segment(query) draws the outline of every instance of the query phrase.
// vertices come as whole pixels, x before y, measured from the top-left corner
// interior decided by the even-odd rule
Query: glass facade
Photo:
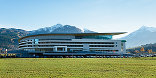
[[[112,35],[92,35],[90,36],[75,36],[75,39],[112,39]]]

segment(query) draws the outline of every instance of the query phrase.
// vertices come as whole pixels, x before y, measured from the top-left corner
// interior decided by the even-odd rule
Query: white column
[[[125,55],[126,51],[126,47],[125,42],[121,42],[123,43],[123,52]]]
[[[65,47],[65,52],[67,52],[67,47]]]

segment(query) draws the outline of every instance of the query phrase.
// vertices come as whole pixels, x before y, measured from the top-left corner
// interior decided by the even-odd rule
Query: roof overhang
[[[96,35],[94,36],[99,35],[118,35],[128,33],[126,32],[113,32],[111,33],[59,33],[45,34],[40,34],[27,36],[20,38],[19,41],[25,38],[33,37],[38,36],[46,36],[59,35],[67,35],[80,36],[87,36]]]

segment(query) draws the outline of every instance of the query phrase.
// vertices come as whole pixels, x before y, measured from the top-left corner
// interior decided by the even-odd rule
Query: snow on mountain
[[[84,32],[80,29],[74,26],[66,25],[63,26],[55,29],[52,33],[82,33]]]
[[[84,33],[84,31],[79,28],[78,28],[74,26],[71,26],[71,25],[65,25],[64,26],[60,24],[56,24],[57,25],[51,26],[51,27],[45,27],[45,28],[41,28],[37,30],[30,31],[30,34],[29,35],[35,35],[35,34],[48,34],[48,33]],[[89,33],[89,32],[94,32],[89,30],[87,32]],[[85,32],[86,32],[86,31]]]
[[[41,28],[37,30],[30,31],[30,34],[28,35],[42,34],[55,33],[96,33],[96,32],[86,29],[81,29],[74,26],[68,25],[64,25],[64,26],[60,24],[56,24],[56,25],[49,27]]]
[[[140,28],[140,32],[142,29],[142,31],[147,30],[151,32],[156,32],[156,28],[152,27],[141,26],[143,27]]]
[[[37,30],[30,31],[30,35],[39,34],[52,33],[54,30],[58,28],[62,27],[64,26],[60,24],[56,24],[56,25],[49,27],[41,28]]]
[[[143,45],[151,43],[156,43],[156,28],[152,27],[149,27],[143,26],[137,30],[122,38],[119,39],[123,39],[128,41],[127,42],[126,45],[127,43],[127,48],[129,48]]]
[[[93,31],[92,31],[88,29],[84,28],[83,31],[85,33],[98,33]]]
[[[50,32],[51,32],[56,29],[64,26],[62,24],[58,24],[56,25],[55,25],[50,28]]]
[[[39,32],[41,30],[42,32],[42,30],[46,31],[51,32],[57,28],[62,27],[64,26],[60,24],[56,24],[56,25],[49,27],[47,27],[39,29]]]

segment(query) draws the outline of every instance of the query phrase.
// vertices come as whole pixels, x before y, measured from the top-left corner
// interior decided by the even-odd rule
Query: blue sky
[[[99,32],[129,32],[129,33],[139,28],[144,25],[152,27],[156,27],[156,0],[0,0],[0,28],[4,27],[9,28],[18,28],[28,30],[33,30],[44,27],[48,27],[54,25],[58,23],[65,25],[72,25],[81,28],[85,28]]]

